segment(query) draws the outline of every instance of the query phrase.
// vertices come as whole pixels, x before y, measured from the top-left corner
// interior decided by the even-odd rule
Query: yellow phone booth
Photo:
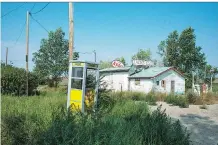
[[[98,89],[99,83],[99,72],[98,63],[93,62],[81,61],[73,61],[73,60],[69,62],[69,71],[68,88],[67,105],[67,109],[70,108],[74,111],[80,111],[83,113],[89,108],[95,109],[97,104]]]

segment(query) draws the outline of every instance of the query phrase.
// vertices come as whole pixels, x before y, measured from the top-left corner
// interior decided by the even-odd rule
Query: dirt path
[[[218,104],[212,105],[207,105],[207,109],[201,109],[200,110],[199,105],[189,105],[189,108],[180,108],[177,106],[172,106],[163,102],[157,102],[158,105],[162,104],[162,110],[166,108],[166,113],[171,117],[177,119],[179,119],[184,126],[186,126],[191,133],[191,136],[192,144],[197,145],[218,145]],[[150,106],[150,109],[153,110],[157,108],[157,106]]]

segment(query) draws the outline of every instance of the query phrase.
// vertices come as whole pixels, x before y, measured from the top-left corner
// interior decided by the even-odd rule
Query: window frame
[[[137,78],[133,81],[135,81],[135,85],[140,85],[141,82],[139,78]]]

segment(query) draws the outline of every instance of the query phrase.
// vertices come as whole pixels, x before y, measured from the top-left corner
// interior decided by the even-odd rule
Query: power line
[[[26,19],[25,22],[21,28],[20,33],[18,36],[18,37],[15,42],[14,44],[15,45],[11,47],[17,46],[16,45],[22,34],[26,24]],[[30,10],[31,12],[34,8],[36,4],[35,2],[33,6]]]
[[[33,10],[36,4],[35,2],[33,6],[30,10],[30,12]]]
[[[14,9],[8,12],[2,16],[0,17],[2,18],[6,16],[12,12],[20,8],[25,4],[27,3],[25,1],[25,3],[20,5]]]
[[[22,34],[26,24],[26,19],[25,22],[22,27],[19,35],[15,42],[13,47],[16,46],[16,45]]]
[[[40,23],[34,18],[33,17],[31,14],[30,12],[30,14],[31,18],[36,22],[48,33],[50,32]]]
[[[34,13],[30,13],[32,14],[36,14],[40,12],[46,8],[50,3],[49,1],[45,6],[38,11]]]

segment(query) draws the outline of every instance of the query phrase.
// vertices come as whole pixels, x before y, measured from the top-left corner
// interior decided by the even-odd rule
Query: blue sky
[[[203,47],[202,51],[206,54],[208,63],[218,67],[218,3],[74,3],[74,29],[75,45],[76,51],[85,52],[90,52],[95,49],[97,53],[97,61],[104,60],[113,60],[114,58],[124,56],[128,63],[130,64],[131,56],[138,51],[139,48],[145,49],[150,48],[153,58],[160,60],[160,56],[157,53],[157,47],[161,40],[165,40],[170,32],[177,29],[179,33],[186,28],[190,26],[195,29],[196,39],[196,45]],[[26,19],[26,11],[31,9],[34,3],[27,3],[21,8],[2,18],[1,25],[1,59],[5,61],[5,47],[9,47],[9,60],[12,60],[15,65],[21,67],[25,67],[25,29],[15,47],[14,44]],[[66,34],[66,38],[68,39],[68,3],[50,3],[43,11],[33,16],[47,29],[53,31],[60,26]],[[30,41],[29,45],[30,61],[32,58],[32,53],[40,49],[40,40],[43,38],[47,38],[47,32],[40,27],[36,22],[30,19]],[[1,13],[2,15],[20,5],[22,3],[1,3]],[[85,60],[94,61],[94,55],[90,54],[81,54],[80,59]],[[42,8],[47,3],[37,3],[32,11],[35,12]],[[34,66],[33,62],[29,62],[30,68],[31,70]]]

